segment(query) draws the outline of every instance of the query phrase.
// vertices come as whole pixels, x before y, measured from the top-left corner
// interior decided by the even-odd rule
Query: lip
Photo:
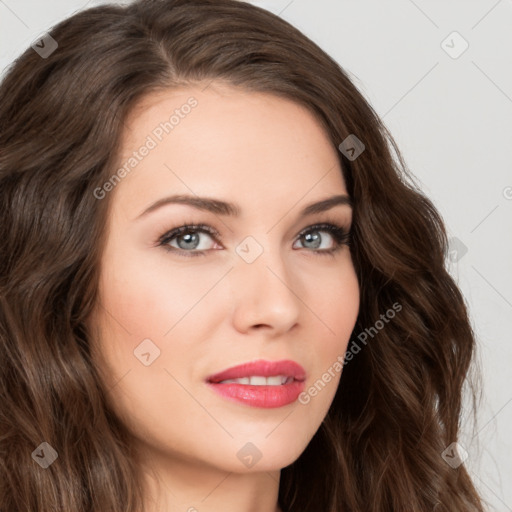
[[[294,361],[289,360],[273,361],[259,360],[232,367],[208,377],[206,381],[209,388],[226,399],[254,407],[265,408],[273,408],[285,406],[296,401],[299,395],[303,390],[305,385],[306,373],[303,367]],[[271,377],[279,375],[286,376],[293,380],[285,384],[275,386],[267,385],[254,385],[235,383],[221,383],[221,381],[253,376]]]

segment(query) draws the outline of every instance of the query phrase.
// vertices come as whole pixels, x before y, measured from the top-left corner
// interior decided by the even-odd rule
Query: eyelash
[[[195,250],[188,251],[169,246],[168,243],[178,236],[188,233],[202,232],[211,235],[216,241],[220,242],[222,237],[219,232],[210,226],[199,223],[191,223],[173,229],[164,233],[158,238],[157,246],[161,246],[168,252],[173,252],[181,256],[190,257],[205,256],[208,250],[199,251]],[[311,250],[313,253],[324,256],[329,256],[333,257],[344,245],[350,245],[351,239],[351,233],[346,228],[342,227],[335,223],[325,222],[311,225],[300,232],[297,237],[297,239],[310,232],[319,231],[327,231],[333,238],[336,245],[331,249]]]

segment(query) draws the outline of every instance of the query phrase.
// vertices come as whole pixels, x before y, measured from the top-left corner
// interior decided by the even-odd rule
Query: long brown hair
[[[235,0],[139,0],[127,6],[106,5],[81,11],[49,31],[59,47],[44,59],[30,47],[13,63],[0,85],[0,243],[0,511],[141,512],[143,501],[140,476],[127,431],[107,405],[106,395],[90,354],[87,320],[97,301],[98,274],[110,197],[98,200],[93,191],[105,183],[116,169],[124,120],[138,100],[153,91],[219,80],[250,90],[275,94],[307,106],[321,122],[335,148],[353,134],[365,144],[364,152],[354,159],[339,151],[343,175],[354,206],[351,250],[361,289],[360,312],[349,348],[355,355],[343,368],[340,385],[327,417],[301,456],[281,472],[279,503],[284,512],[424,512],[483,511],[482,503],[463,464],[453,469],[441,456],[446,447],[458,440],[463,390],[476,345],[463,296],[445,268],[447,241],[443,221],[431,202],[421,193],[386,127],[337,63],[293,26],[264,9]],[[58,460],[43,471],[30,454],[45,441],[58,452]],[[369,330],[393,304],[400,304],[401,310],[376,334]],[[356,355],[363,332],[373,333]]]

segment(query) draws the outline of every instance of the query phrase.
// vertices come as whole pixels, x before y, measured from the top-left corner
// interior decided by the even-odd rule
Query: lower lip
[[[276,386],[260,386],[231,383],[224,384],[208,382],[209,387],[214,391],[225,398],[254,407],[265,408],[273,408],[282,407],[295,402],[305,386],[304,381],[299,381],[295,380],[287,384]]]

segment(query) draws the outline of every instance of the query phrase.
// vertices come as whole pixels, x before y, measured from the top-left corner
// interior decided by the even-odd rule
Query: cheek
[[[184,430],[182,423],[168,421],[172,415],[186,413],[195,405],[180,383],[188,382],[197,356],[196,349],[190,335],[192,323],[200,320],[195,316],[193,307],[212,285],[213,277],[198,273],[169,271],[169,267],[152,265],[125,254],[121,262],[104,268],[100,284],[101,305],[96,320],[101,359],[97,359],[106,386],[111,407],[137,438],[147,439],[154,435],[153,426],[165,429],[162,440],[170,449],[176,448],[192,435],[198,436],[205,419],[200,417]]]
[[[310,349],[310,359],[314,364],[311,374],[306,383],[306,387],[298,402],[309,407],[314,417],[324,417],[335,395],[341,377],[345,353],[359,313],[360,290],[358,280],[351,264],[339,274],[336,279],[325,280],[323,290],[314,295],[315,299],[315,311],[319,324],[318,332],[322,333]]]
[[[114,266],[110,266],[109,271],[105,273],[100,290],[100,294],[105,308],[125,330],[129,332],[133,339],[155,338],[161,339],[183,318],[189,313],[214,284],[218,278],[210,272],[177,267],[165,263],[165,251],[162,248],[162,258],[151,261],[135,253],[124,256],[122,262]]]
[[[356,322],[359,311],[360,293],[359,285],[355,271],[350,261],[341,266],[339,271],[323,278],[320,285],[310,295],[314,300],[311,309],[317,318],[323,335],[323,341],[318,348],[320,353],[325,357],[338,356],[340,351],[344,352]]]
[[[95,319],[99,329],[96,336],[102,359],[98,359],[106,386],[121,393],[115,408],[121,412],[125,408],[128,417],[137,417],[138,413],[134,408],[136,403],[148,403],[144,415],[152,414],[162,407],[180,409],[184,391],[166,370],[181,382],[192,380],[198,362],[204,355],[203,341],[208,341],[212,324],[220,318],[220,301],[212,299],[208,293],[224,273],[226,269],[195,270],[191,267],[180,269],[166,261],[166,253],[162,248],[162,258],[149,262],[135,251],[130,254],[119,250],[115,253],[123,255],[115,263],[106,256],[99,288],[101,306]],[[133,392],[133,396],[125,401],[121,392],[124,387],[128,397]]]

